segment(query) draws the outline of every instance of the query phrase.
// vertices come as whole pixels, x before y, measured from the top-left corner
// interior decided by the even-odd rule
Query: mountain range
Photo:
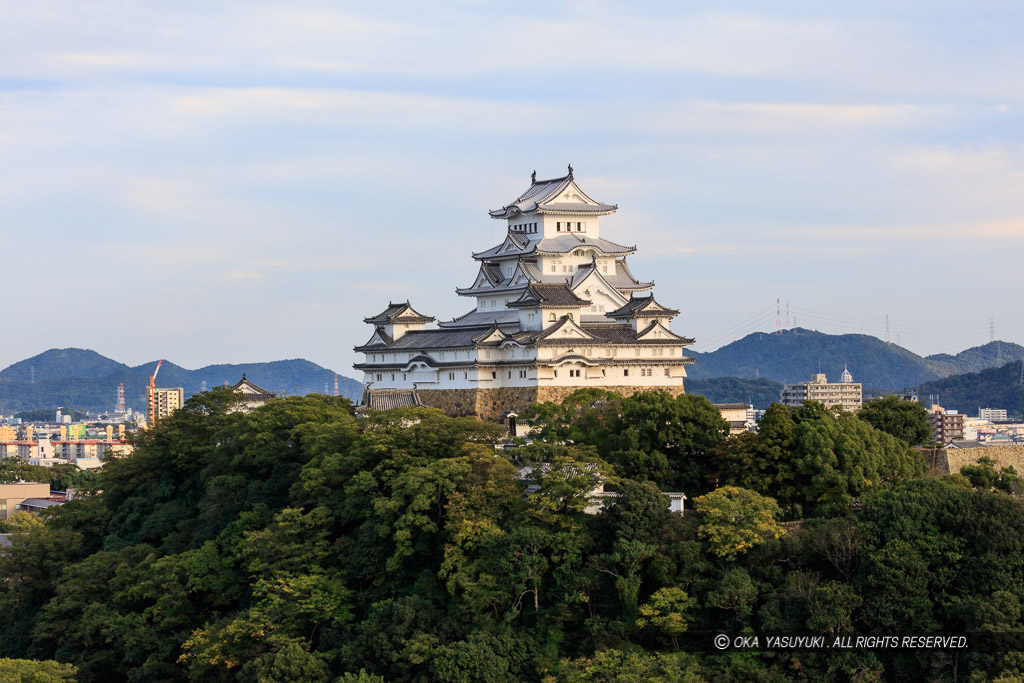
[[[116,406],[118,384],[124,384],[126,407],[144,411],[146,402],[146,387],[158,361],[132,367],[86,349],[67,348],[50,350],[12,365],[0,371],[0,413],[63,406],[89,412],[112,412]],[[326,385],[328,392],[333,393],[335,372],[303,359],[295,359],[261,363],[223,364],[189,370],[166,360],[161,365],[156,384],[162,387],[183,387],[186,397],[202,390],[203,382],[209,388],[223,384],[234,384],[245,374],[248,379],[265,389],[283,395],[324,392]],[[363,388],[356,380],[338,375],[340,395],[356,400],[361,396]]]
[[[922,357],[906,349],[871,336],[856,334],[830,335],[797,327],[777,334],[756,332],[709,353],[691,353],[697,361],[688,367],[687,392],[706,395],[712,402],[752,402],[760,408],[777,399],[782,383],[804,382],[820,369],[834,382],[847,367],[857,382],[880,393],[917,387],[917,394],[939,393],[946,399],[961,401],[944,387],[954,387],[963,397],[964,409],[977,409],[976,403],[1002,407],[990,392],[969,390],[965,382],[987,386],[988,376],[957,382],[951,376],[978,373],[1024,359],[1024,347],[1013,343],[995,341],[957,353]],[[87,349],[53,349],[0,370],[0,414],[62,406],[84,411],[109,412],[115,409],[117,385],[124,383],[126,405],[136,410],[144,410],[147,384],[157,361],[132,367]],[[237,382],[243,374],[259,386],[282,395],[333,391],[335,372],[306,360],[296,359],[259,363],[210,365],[193,371],[164,360],[156,384],[163,387],[183,387],[187,396],[218,385]],[[359,381],[339,375],[339,394],[358,401],[364,389]],[[931,386],[926,383],[951,378],[951,384]]]
[[[752,333],[713,352],[688,354],[696,357],[696,362],[686,369],[691,381],[719,377],[735,377],[743,379],[763,378],[783,383],[805,382],[816,372],[824,372],[831,381],[838,381],[845,367],[866,388],[895,391],[958,374],[976,372],[1024,358],[1024,347],[1013,343],[995,341],[954,354],[940,354],[923,357],[897,345],[871,336],[858,334],[832,335],[801,328],[797,328],[777,333]]]

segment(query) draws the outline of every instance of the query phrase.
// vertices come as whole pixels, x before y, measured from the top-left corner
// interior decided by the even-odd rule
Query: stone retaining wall
[[[934,466],[932,450],[923,449],[925,461],[931,468],[932,474],[941,475],[952,473],[958,473],[963,466],[976,464],[981,458],[989,458],[993,460],[997,471],[1010,465],[1020,474],[1024,474],[1024,445],[1006,445],[998,446],[957,449],[940,449],[934,453]]]
[[[523,412],[536,402],[560,402],[582,387],[502,387],[493,389],[417,389],[417,395],[424,406],[437,408],[452,416],[476,416],[486,420],[499,420],[503,414],[509,411]],[[609,390],[624,396],[630,396],[642,391],[664,390],[677,397],[685,392],[683,386],[657,387],[629,386],[609,388]]]
[[[418,389],[416,393],[421,403],[425,406],[440,409],[450,416],[459,417],[476,415],[477,405],[477,390],[473,389]]]

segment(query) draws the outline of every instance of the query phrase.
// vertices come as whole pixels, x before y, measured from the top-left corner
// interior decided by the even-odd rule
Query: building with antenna
[[[780,403],[792,407],[798,407],[809,401],[815,401],[823,404],[827,407],[839,406],[844,410],[852,412],[859,410],[863,403],[862,394],[862,384],[853,382],[852,374],[845,366],[839,383],[829,383],[825,374],[821,373],[814,374],[809,382],[793,384],[785,384],[781,393]]]
[[[363,320],[374,328],[369,340],[354,349],[365,357],[353,367],[364,372],[364,403],[372,408],[420,405],[438,407],[451,414],[495,418],[508,411],[519,411],[538,401],[558,401],[579,388],[594,387],[629,394],[648,389],[665,389],[676,395],[684,393],[685,366],[694,361],[683,352],[694,340],[674,333],[669,325],[680,311],[661,305],[650,292],[655,283],[637,280],[626,261],[637,249],[602,238],[599,218],[615,213],[619,207],[594,200],[578,186],[570,166],[567,176],[540,181],[533,173],[529,187],[512,202],[489,213],[492,219],[506,221],[507,233],[502,243],[473,255],[479,269],[470,286],[456,289],[457,294],[475,301],[471,310],[455,319],[427,328],[436,320],[415,310],[409,302],[390,303],[382,312]]]

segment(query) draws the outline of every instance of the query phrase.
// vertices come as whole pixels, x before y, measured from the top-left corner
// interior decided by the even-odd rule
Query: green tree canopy
[[[929,416],[925,407],[919,403],[906,400],[894,394],[865,402],[857,413],[858,418],[867,422],[877,429],[906,442],[912,447],[933,441],[933,433]]]

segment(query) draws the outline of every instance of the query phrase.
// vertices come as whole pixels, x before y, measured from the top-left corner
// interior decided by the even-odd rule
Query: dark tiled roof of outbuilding
[[[367,391],[364,398],[364,402],[367,407],[373,410],[388,410],[392,409],[416,407],[421,405],[418,396],[414,390],[371,390]]]

